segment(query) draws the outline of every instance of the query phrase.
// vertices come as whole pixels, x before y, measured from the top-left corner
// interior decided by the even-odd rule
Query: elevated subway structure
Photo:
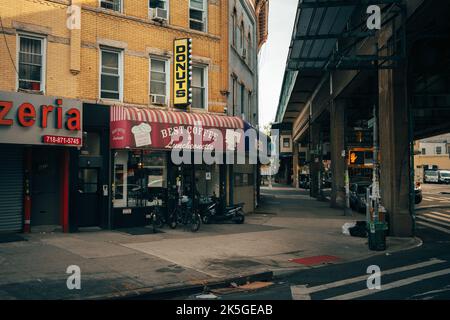
[[[450,131],[450,22],[450,3],[434,0],[412,1],[319,1],[311,0],[299,2],[276,118],[276,123],[292,123],[292,138],[295,143],[309,146],[309,169],[311,180],[311,195],[321,199],[320,177],[323,172],[323,159],[329,159],[332,179],[331,207],[343,207],[345,203],[344,174],[346,170],[348,151],[352,148],[371,148],[373,140],[371,125],[374,107],[379,119],[380,167],[380,183],[381,203],[389,212],[391,234],[397,236],[410,236],[414,233],[413,168],[412,152],[414,140]],[[367,30],[367,9],[369,5],[378,5],[381,9],[381,30]],[[330,143],[329,155],[322,150],[325,143]],[[294,185],[298,185],[298,176],[294,176]]]

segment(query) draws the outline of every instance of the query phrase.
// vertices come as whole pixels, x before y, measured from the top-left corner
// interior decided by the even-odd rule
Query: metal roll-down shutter
[[[18,232],[22,231],[23,215],[23,148],[12,145],[0,145],[0,232]]]

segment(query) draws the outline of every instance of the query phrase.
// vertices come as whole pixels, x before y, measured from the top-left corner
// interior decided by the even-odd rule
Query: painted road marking
[[[438,224],[445,227],[450,227],[450,224],[443,222],[435,220],[431,215],[431,218],[427,218],[420,216],[419,215],[418,219],[433,223]]]
[[[291,286],[291,290],[292,296],[294,300],[309,300],[311,299],[309,295],[316,292],[323,291],[329,289],[347,285],[367,280],[368,276],[367,274],[355,277],[312,287],[306,287],[305,285],[301,285]],[[433,258],[428,261],[422,262],[416,264],[404,266],[386,270],[382,272],[382,276],[408,271],[429,266],[437,264],[446,262],[445,260],[435,259]]]
[[[333,297],[326,300],[349,300],[363,297],[388,290],[408,285],[425,280],[441,276],[450,274],[450,267],[445,269],[429,273],[427,273],[404,279],[388,283],[382,285],[380,290],[373,290],[365,289],[338,296]]]
[[[443,221],[450,222],[450,218],[446,217],[445,215],[443,216],[433,213],[434,214],[423,214],[424,216],[435,219]]]
[[[433,229],[449,234],[450,234],[450,230],[434,225],[431,224],[426,222],[420,221],[419,221],[416,223]]]
[[[428,201],[442,201],[443,198],[441,197],[435,197],[429,196],[425,196],[424,199],[426,199]]]
[[[430,213],[442,216],[448,218],[450,218],[450,215],[446,214],[448,213],[445,213],[434,211],[433,211]]]

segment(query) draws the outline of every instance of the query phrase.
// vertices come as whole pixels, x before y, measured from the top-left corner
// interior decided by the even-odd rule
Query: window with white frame
[[[33,36],[19,35],[19,50],[18,54],[19,64],[19,75],[18,88],[21,89],[30,90],[39,92],[44,91],[44,84],[45,74],[44,65],[45,43],[45,39]]]
[[[167,105],[168,103],[169,64],[168,59],[150,57],[150,103],[153,104]]]
[[[168,20],[169,5],[168,2],[170,0],[149,0],[149,15],[151,19],[164,20]]]
[[[103,99],[121,100],[122,96],[122,53],[120,50],[106,49],[101,49],[101,70],[100,97]]]
[[[197,108],[201,108],[206,109],[207,91],[207,66],[193,66],[192,73],[192,80],[191,84],[192,90],[192,107]]]
[[[190,28],[196,30],[206,32],[207,30],[207,0],[190,0],[189,16],[190,22]]]
[[[122,11],[122,0],[100,0],[100,6],[103,8],[120,12]]]

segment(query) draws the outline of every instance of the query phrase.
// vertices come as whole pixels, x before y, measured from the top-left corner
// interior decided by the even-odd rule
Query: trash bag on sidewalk
[[[368,234],[367,233],[367,225],[366,221],[358,221],[354,227],[349,228],[349,232],[351,236],[356,237],[366,238]]]
[[[354,222],[352,223],[345,223],[342,227],[342,233],[345,235],[350,235],[350,233],[349,229],[355,227],[356,225],[356,223]]]

